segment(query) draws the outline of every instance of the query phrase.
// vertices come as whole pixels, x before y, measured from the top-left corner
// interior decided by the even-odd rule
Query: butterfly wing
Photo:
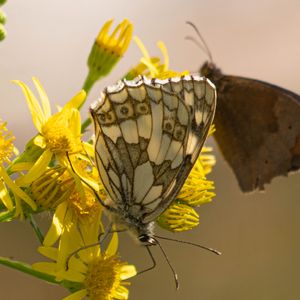
[[[117,86],[108,87],[99,101],[92,105],[91,112],[95,124],[96,144],[95,150],[97,164],[100,176],[112,202],[111,206],[121,213],[126,212],[145,223],[149,222],[165,209],[173,199],[179,186],[181,187],[191,167],[191,161],[195,161],[198,156],[212,119],[215,105],[215,93],[213,87],[202,79],[196,80],[196,86],[207,88],[207,92],[202,92],[201,101],[195,98],[194,104],[189,104],[178,94],[164,87],[167,82],[161,81],[151,81],[145,78],[141,78],[134,81],[120,81]],[[184,77],[177,81],[189,82],[193,79]],[[196,107],[191,116],[190,107]],[[190,95],[195,92],[189,91]]]
[[[247,192],[256,189],[263,189],[265,184],[270,182],[275,176],[286,175],[291,171],[296,170],[300,168],[300,96],[281,88],[261,81],[245,78],[233,76],[223,76],[215,82],[217,87],[218,99],[218,104],[215,119],[216,128],[215,137],[220,148],[225,158],[233,170],[236,176],[242,191]]]
[[[190,127],[188,129],[188,136],[186,142],[186,151],[181,154],[181,165],[168,188],[162,195],[162,199],[158,206],[151,212],[144,215],[145,222],[148,222],[158,217],[169,205],[179,192],[187,177],[198,157],[208,133],[211,124],[213,120],[216,106],[216,91],[214,86],[210,81],[205,78],[197,76],[186,76],[182,78],[174,78],[163,81],[160,81],[164,89],[179,95],[180,99],[182,99],[188,108],[191,119]]]

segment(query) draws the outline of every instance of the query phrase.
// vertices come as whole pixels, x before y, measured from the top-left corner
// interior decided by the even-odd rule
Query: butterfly
[[[218,103],[215,116],[216,131],[214,136],[223,155],[235,174],[242,192],[249,192],[256,189],[263,190],[265,184],[270,182],[274,177],[287,174],[300,168],[300,96],[292,92],[269,83],[258,80],[236,76],[224,75],[221,71],[213,62],[211,54],[205,42],[194,24],[186,22],[196,30],[210,59],[201,66],[200,74],[210,79],[216,86],[218,97]]]
[[[176,197],[198,157],[208,133],[209,128],[213,120],[216,106],[216,93],[214,85],[207,79],[199,76],[184,76],[184,77],[162,80],[139,77],[132,81],[122,80],[115,85],[107,87],[102,93],[99,100],[91,105],[90,112],[94,123],[96,140],[95,145],[96,162],[100,177],[109,197],[103,204],[113,216],[115,223],[125,225],[141,243],[147,245],[156,244],[153,234],[154,221],[169,205]]]

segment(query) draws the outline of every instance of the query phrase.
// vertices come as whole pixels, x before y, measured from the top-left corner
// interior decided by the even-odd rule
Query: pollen
[[[52,151],[50,152],[57,153],[64,153],[68,152],[71,153],[75,151],[76,142],[72,132],[68,127],[60,124],[47,124],[47,123],[43,126],[42,133],[43,135],[46,143],[46,147]]]
[[[6,122],[2,122],[1,118],[0,121],[0,163],[7,162],[9,162],[9,159],[13,153],[14,148],[13,143],[13,142],[15,139],[15,137],[9,132],[8,131],[6,127]]]
[[[121,279],[122,268],[126,263],[121,262],[118,256],[114,255],[109,257],[99,257],[93,261],[89,264],[87,274],[86,273],[85,286],[86,286],[88,299],[95,300],[112,300],[118,289],[121,285],[128,285],[128,282],[122,282]]]

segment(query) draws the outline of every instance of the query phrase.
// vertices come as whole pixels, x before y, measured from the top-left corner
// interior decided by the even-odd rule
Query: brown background
[[[300,18],[300,1],[257,1],[194,1],[190,0],[180,1],[102,1],[96,0],[84,1],[58,0],[46,1],[32,0],[22,1],[10,0],[3,8],[8,16],[7,28],[9,36],[0,46],[0,85],[1,117],[8,122],[8,126],[17,136],[16,144],[21,150],[24,144],[35,132],[25,101],[18,87],[10,83],[10,79],[20,79],[31,85],[31,75],[39,76],[53,104],[64,103],[81,88],[86,72],[85,61],[93,40],[99,29],[108,18],[115,17],[117,22],[127,17],[135,23],[135,32],[144,42],[153,55],[159,53],[154,43],[161,38],[168,47],[172,69],[180,70],[189,69],[195,72],[206,58],[204,54],[192,44],[184,40],[185,35],[193,33],[184,21],[190,20],[196,23],[209,45],[215,60],[226,73],[258,78],[300,93],[300,45],[299,40]],[[231,171],[216,149],[218,163],[211,177],[216,181],[217,195],[213,203],[200,208],[201,224],[195,231],[174,237],[213,246],[222,251],[223,255],[219,257],[186,245],[165,242],[164,246],[179,275],[181,288],[175,293],[173,278],[158,249],[153,250],[159,266],[153,271],[132,280],[131,299],[147,299],[261,300],[300,299],[299,277],[300,273],[300,224],[299,211],[300,174],[274,180],[265,193],[241,194]],[[58,299],[67,294],[63,289],[49,285],[12,270],[0,266],[0,299]],[[34,252],[38,244],[28,224],[23,221],[0,225],[0,254],[29,262],[39,261],[41,257]],[[88,100],[88,105],[96,98],[102,88],[118,79],[139,59],[140,55],[136,45],[132,43],[128,52],[112,74],[95,86]],[[148,265],[149,260],[144,249],[137,247],[127,235],[121,237],[120,251],[124,258],[142,268]],[[46,223],[49,218],[44,216],[41,220]]]

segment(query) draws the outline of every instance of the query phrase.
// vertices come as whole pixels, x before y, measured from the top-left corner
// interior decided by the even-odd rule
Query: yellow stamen
[[[193,208],[188,205],[181,203],[173,202],[169,207],[157,220],[157,223],[162,227],[170,231],[176,232],[180,232],[190,230],[195,227],[199,224],[199,216]]]
[[[131,283],[121,281],[122,267],[126,264],[123,262],[121,262],[118,256],[114,255],[109,257],[99,257],[93,261],[89,264],[88,269],[86,276],[85,283],[88,298],[92,300],[112,300],[117,292],[120,286],[128,285]]]

